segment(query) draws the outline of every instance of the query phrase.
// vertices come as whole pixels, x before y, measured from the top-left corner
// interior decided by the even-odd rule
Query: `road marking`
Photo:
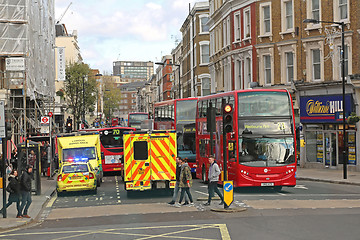
[[[305,185],[297,185],[293,188],[302,189],[308,190],[307,186],[306,188]]]
[[[117,203],[121,203],[120,196],[119,182],[117,176],[115,176],[116,187],[117,197],[118,198]]]
[[[208,196],[208,193],[204,193],[199,191],[194,191],[200,194],[202,194]]]
[[[158,238],[167,239],[182,239],[205,240],[213,240],[218,239],[214,236],[213,238],[199,237],[185,237],[180,235],[184,233],[203,231],[208,231],[208,229],[219,229],[221,237],[220,239],[225,240],[231,240],[231,238],[228,230],[226,224],[200,224],[198,225],[185,225],[163,226],[140,227],[130,228],[108,229],[89,231],[85,230],[81,231],[75,231],[71,230],[69,231],[47,232],[18,233],[1,234],[0,237],[32,236],[40,235],[49,235],[53,236],[53,239],[66,239],[70,237],[63,235],[68,233],[73,238],[84,236],[93,236],[96,234],[100,236],[109,235],[116,235],[137,237],[136,239],[140,240],[153,239],[160,239]],[[168,232],[163,233],[153,233],[153,229],[162,229]],[[174,231],[174,229],[180,229],[181,230]],[[61,235],[58,237],[54,236],[56,235]],[[129,231],[136,231],[134,232],[127,232]]]
[[[79,198],[75,198],[75,202],[78,202]]]
[[[52,206],[56,200],[57,198],[55,194],[54,197],[51,198],[47,205],[48,208],[52,207]]]
[[[228,230],[226,224],[200,224],[196,225],[185,225],[163,226],[140,227],[130,228],[106,229],[101,230],[89,231],[85,230],[81,231],[77,231],[69,230],[71,231],[48,232],[17,233],[1,234],[0,237],[32,236],[40,235],[49,235],[53,236],[53,239],[66,239],[70,237],[65,235],[71,235],[71,238],[74,238],[84,236],[91,236],[98,235],[104,237],[104,235],[109,235],[128,236],[137,237],[136,240],[157,239],[182,239],[205,240],[212,240],[219,239],[214,235],[213,238],[201,237],[185,237],[180,234],[202,231],[200,232],[208,231],[208,229],[218,229],[222,240],[231,240],[231,238]],[[155,229],[160,229],[164,230],[163,233],[154,233],[153,230]],[[60,235],[58,237],[55,235]],[[128,232],[133,231],[135,232]]]

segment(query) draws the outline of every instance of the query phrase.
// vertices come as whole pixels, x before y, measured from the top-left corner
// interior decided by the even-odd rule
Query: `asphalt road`
[[[284,188],[280,193],[266,188],[244,188],[235,190],[233,207],[237,206],[244,207],[246,211],[231,213],[212,212],[209,208],[219,208],[218,201],[214,201],[211,207],[204,207],[201,201],[196,201],[196,206],[176,208],[166,204],[172,197],[167,193],[162,191],[138,193],[129,197],[124,190],[122,181],[116,176],[107,177],[96,195],[88,194],[71,194],[54,199],[45,210],[41,224],[0,234],[0,239],[119,239],[270,239],[336,239],[359,240],[360,230],[358,226],[360,214],[360,187],[356,186],[304,181],[299,181],[295,188]],[[192,192],[194,199],[206,197],[207,187],[199,180],[195,180]]]

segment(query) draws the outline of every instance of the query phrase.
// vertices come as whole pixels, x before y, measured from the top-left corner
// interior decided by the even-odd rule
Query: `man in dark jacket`
[[[12,172],[10,174],[8,179],[9,181],[8,187],[5,189],[10,193],[9,195],[8,202],[5,207],[6,208],[7,208],[15,202],[16,204],[17,211],[17,215],[16,218],[22,218],[21,212],[20,201],[20,184],[18,178],[18,174],[17,170],[12,170]],[[3,213],[4,209],[4,208],[0,210],[1,213]]]
[[[22,201],[21,207],[22,217],[27,218],[31,218],[28,214],[28,209],[30,205],[32,202],[31,194],[32,184],[32,172],[33,168],[31,164],[26,167],[26,171],[21,175],[20,182],[20,187],[21,191]]]

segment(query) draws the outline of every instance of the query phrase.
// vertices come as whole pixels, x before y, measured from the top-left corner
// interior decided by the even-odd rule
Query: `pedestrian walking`
[[[28,214],[28,209],[32,202],[31,194],[32,184],[32,176],[33,178],[32,172],[33,168],[32,165],[27,165],[26,169],[27,170],[23,172],[20,178],[20,183],[21,195],[22,199],[21,206],[22,217],[27,218],[31,218]]]
[[[177,199],[180,188],[179,185],[180,185],[180,181],[181,165],[181,157],[176,157],[176,182],[172,199],[168,204],[173,205],[174,205]],[[188,197],[189,196],[185,195],[185,203],[188,203]]]
[[[215,161],[214,156],[210,155],[209,160],[210,165],[208,175],[208,194],[209,194],[207,203],[203,204],[207,206],[210,205],[212,197],[214,196],[214,192],[216,192],[219,197],[220,197],[221,201],[219,205],[220,205],[224,204],[224,200],[223,196],[219,190],[217,186],[217,183],[219,179],[219,176],[221,173],[220,169],[218,165]]]
[[[20,202],[20,183],[18,179],[18,174],[17,170],[13,169],[9,175],[8,182],[9,180],[9,183],[6,189],[9,193],[8,201],[6,205],[5,204],[5,208],[8,208],[12,203],[16,203],[17,213],[16,219],[17,218],[22,218]],[[4,209],[3,207],[0,211],[0,213],[3,213]]]
[[[190,188],[192,184],[192,179],[191,170],[187,162],[187,158],[183,159],[181,159],[181,169],[179,186],[181,189],[181,193],[179,203],[174,206],[179,207],[180,207],[185,194],[186,193],[190,201],[190,204],[189,204],[185,202],[183,205],[187,205],[192,206],[194,205],[192,197],[190,190]]]

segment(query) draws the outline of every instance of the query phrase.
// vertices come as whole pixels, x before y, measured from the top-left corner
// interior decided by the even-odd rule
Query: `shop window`
[[[312,131],[310,132],[306,132],[306,156],[307,162],[323,162],[323,136],[322,132],[316,131]]]

